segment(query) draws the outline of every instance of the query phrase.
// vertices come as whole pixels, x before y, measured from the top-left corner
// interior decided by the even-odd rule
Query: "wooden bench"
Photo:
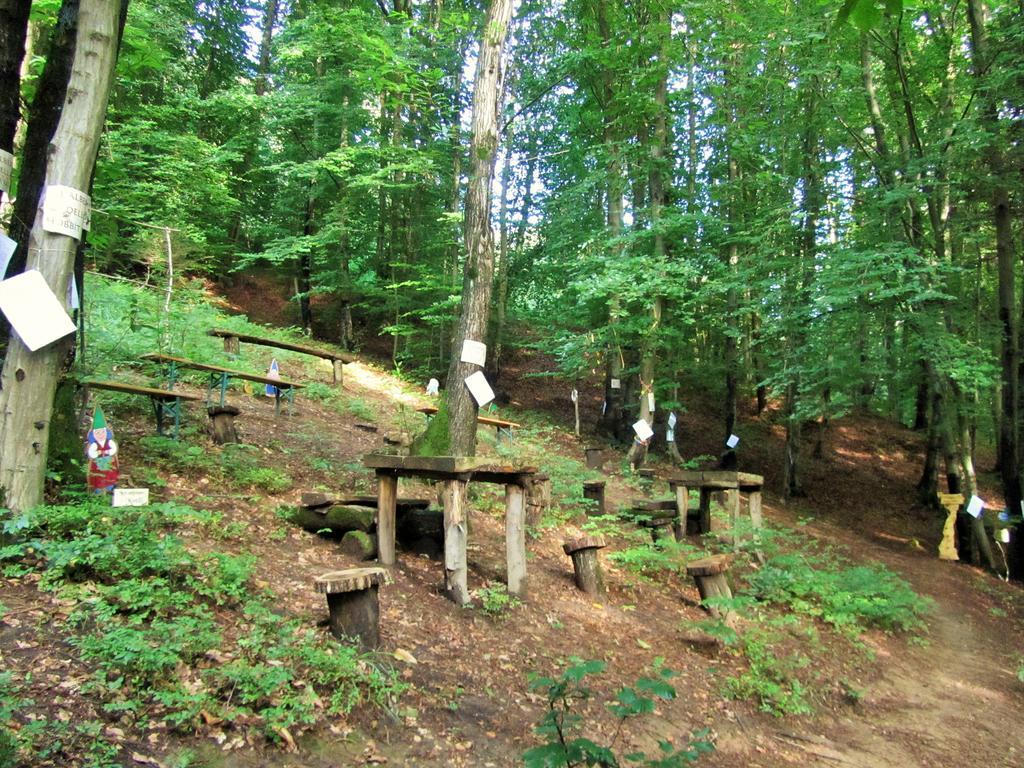
[[[343,364],[354,362],[357,358],[352,354],[341,352],[334,352],[301,344],[271,339],[242,333],[230,330],[213,328],[206,333],[211,336],[223,338],[225,352],[232,355],[238,355],[240,342],[277,348],[317,357],[331,361],[333,370],[333,384],[340,386],[343,382]]]
[[[381,584],[391,584],[391,577],[386,569],[378,567],[363,567],[327,573],[315,579],[316,592],[327,595],[330,631],[336,638],[355,637],[364,649],[373,649],[379,645],[379,604],[378,589]]]
[[[179,438],[182,401],[197,401],[203,399],[199,396],[188,394],[182,392],[137,385],[114,381],[92,380],[87,380],[82,383],[86,391],[85,396],[87,401],[90,389],[100,389],[138,395],[143,395],[149,397],[153,405],[157,432],[160,436],[164,434],[164,416],[173,416],[174,422],[174,440]]]
[[[210,405],[211,395],[215,389],[220,389],[219,405],[224,406],[229,380],[233,378],[242,379],[273,386],[275,390],[275,413],[280,413],[280,400],[283,391],[288,401],[290,415],[294,397],[294,391],[304,386],[284,379],[274,378],[209,364],[201,363],[183,358],[157,353],[147,353],[142,358],[166,365],[169,389],[173,389],[177,376],[178,369],[192,369],[207,372],[209,377],[206,399],[206,404]]]
[[[395,564],[396,504],[399,477],[406,477],[440,481],[444,513],[444,570],[446,595],[459,605],[469,604],[467,549],[468,535],[468,511],[464,505],[466,490],[464,486],[472,480],[504,485],[506,505],[505,533],[506,539],[507,591],[522,600],[526,600],[527,586],[525,533],[525,495],[537,468],[496,463],[496,460],[468,457],[431,457],[370,454],[363,457],[363,465],[374,470],[378,485],[377,526],[379,563],[389,566]]]
[[[498,438],[504,434],[507,438],[511,446],[513,439],[513,429],[521,426],[520,424],[502,419],[478,415],[477,419],[478,423],[495,427]],[[416,409],[417,411],[426,415],[428,420],[438,412],[438,408],[433,406],[427,406]]]

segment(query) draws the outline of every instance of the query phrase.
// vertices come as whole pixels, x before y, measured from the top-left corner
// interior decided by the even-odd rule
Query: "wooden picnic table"
[[[377,522],[378,558],[382,565],[391,566],[396,562],[395,547],[396,503],[399,477],[441,481],[444,510],[444,562],[446,595],[460,606],[469,603],[467,555],[467,510],[464,506],[465,485],[472,480],[504,485],[506,502],[506,536],[507,592],[523,600],[527,597],[527,579],[525,536],[525,503],[526,487],[537,470],[533,467],[502,464],[500,460],[468,457],[429,457],[370,454],[363,457],[363,465],[375,471],[378,487],[378,515]]]
[[[738,546],[740,538],[736,528],[740,517],[741,493],[746,495],[749,515],[755,531],[762,527],[762,498],[763,476],[749,473],[727,470],[689,471],[678,470],[671,473],[657,476],[662,480],[666,481],[675,494],[677,513],[682,521],[686,520],[689,488],[697,488],[700,493],[700,533],[712,532],[712,522],[710,512],[711,493],[724,491],[726,495],[726,506],[732,523],[734,546]]]
[[[202,363],[160,353],[148,353],[141,357],[166,365],[169,389],[173,389],[179,368],[199,370],[209,373],[206,402],[209,406],[211,393],[218,387],[220,392],[219,405],[224,406],[228,383],[232,377],[273,386],[275,390],[275,413],[280,413],[280,399],[283,390],[288,401],[290,414],[294,396],[294,390],[301,389],[303,385],[286,380],[246,372],[210,364]]]
[[[507,436],[510,446],[513,440],[513,429],[521,426],[519,423],[487,416],[478,415],[477,419],[478,423],[496,427],[496,433],[499,438],[503,433]],[[428,420],[438,413],[438,408],[434,406],[426,406],[417,409],[417,411],[427,416]]]
[[[179,433],[182,401],[197,401],[203,399],[199,396],[186,393],[115,381],[103,380],[86,380],[82,383],[86,391],[86,400],[90,389],[99,389],[146,396],[150,398],[153,405],[157,431],[158,435],[163,435],[164,418],[166,414],[174,417],[174,439],[178,439]]]
[[[311,346],[246,334],[231,330],[213,328],[206,333],[211,336],[223,338],[225,352],[236,356],[239,352],[239,346],[241,342],[277,348],[318,357],[331,361],[333,369],[333,383],[340,386],[343,380],[343,364],[357,361],[356,356],[345,352],[335,352]]]

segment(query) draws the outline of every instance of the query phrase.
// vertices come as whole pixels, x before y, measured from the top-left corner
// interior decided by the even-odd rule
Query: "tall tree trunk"
[[[265,95],[268,85],[268,78],[270,67],[270,60],[273,31],[276,24],[279,8],[279,0],[265,0],[261,38],[257,62],[257,76],[254,89],[257,96]]]
[[[49,429],[59,365],[68,348],[67,339],[31,353],[17,337],[12,335],[0,379],[0,484],[3,488],[7,507],[16,513],[41,503],[48,449]],[[47,185],[64,185],[80,190],[88,189],[106,112],[106,107],[113,77],[121,4],[103,0],[82,0],[78,16],[78,34],[67,99],[49,151],[49,159],[45,180]],[[27,267],[39,270],[52,290],[62,298],[73,269],[77,239],[44,231],[42,214],[39,209],[30,234]]]
[[[31,0],[0,0],[0,152],[14,153],[14,140],[21,114],[20,107],[20,79],[28,28],[28,22]]]
[[[475,456],[478,407],[463,381],[474,372],[480,370],[480,366],[460,360],[464,340],[485,341],[490,304],[494,264],[494,245],[490,217],[492,184],[498,141],[498,115],[502,78],[502,54],[512,14],[512,0],[491,0],[482,34],[473,94],[472,137],[470,150],[471,170],[465,205],[464,233],[467,255],[464,273],[461,313],[448,372],[446,393],[448,408],[449,448],[454,455]]]

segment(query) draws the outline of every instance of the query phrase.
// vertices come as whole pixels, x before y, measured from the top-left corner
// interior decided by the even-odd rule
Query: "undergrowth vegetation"
[[[96,696],[110,719],[144,730],[158,725],[186,733],[213,726],[234,731],[241,737],[291,741],[294,735],[326,716],[348,712],[361,703],[390,708],[404,687],[389,668],[355,649],[276,611],[273,592],[256,589],[250,579],[254,560],[248,554],[195,553],[187,549],[177,532],[188,527],[210,525],[210,514],[174,504],[113,510],[101,500],[86,499],[82,502],[43,507],[4,521],[7,544],[0,549],[5,577],[38,574],[39,587],[72,605],[67,623],[70,643],[92,672],[82,691]],[[47,747],[62,724],[41,725],[37,724],[7,735],[25,755]],[[17,682],[8,674],[0,683],[8,688],[6,702],[17,697]]]

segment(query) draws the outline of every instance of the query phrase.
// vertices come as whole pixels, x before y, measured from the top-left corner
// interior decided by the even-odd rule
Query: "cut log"
[[[345,533],[341,540],[339,548],[342,553],[354,559],[362,561],[374,559],[377,553],[376,541],[375,537],[364,531],[354,530]]]
[[[732,598],[732,594],[725,575],[732,560],[732,555],[722,554],[696,560],[687,564],[687,573],[694,578],[703,604],[709,598]],[[702,605],[714,617],[728,619],[730,612],[711,605]]]
[[[375,512],[373,508],[343,505],[337,505],[323,508],[291,507],[287,513],[287,519],[306,530],[315,533],[328,529],[331,533],[340,534],[355,530],[367,532],[371,530],[374,524]]]
[[[544,514],[551,506],[551,480],[547,474],[539,473],[533,475],[526,485],[526,521],[528,526],[535,527],[541,522]]]
[[[587,513],[598,516],[607,514],[607,509],[605,493],[607,484],[603,481],[596,481],[583,483],[583,497],[596,502],[596,507],[588,507]]]
[[[364,649],[376,648],[379,644],[379,610],[378,585],[392,583],[387,569],[375,567],[363,567],[328,573],[314,579],[317,593],[326,594],[330,616],[330,632],[337,638],[354,637]]]
[[[585,593],[594,597],[603,597],[605,593],[605,587],[597,551],[607,545],[602,536],[584,536],[566,541],[563,545],[564,552],[572,558],[575,582],[578,588]]]
[[[239,443],[240,441],[235,424],[235,417],[240,414],[240,409],[234,406],[225,405],[207,407],[208,415],[210,419],[210,433],[214,443],[221,445],[231,443]]]
[[[600,470],[606,461],[604,449],[597,447],[585,447],[586,464],[589,469],[595,469]]]

